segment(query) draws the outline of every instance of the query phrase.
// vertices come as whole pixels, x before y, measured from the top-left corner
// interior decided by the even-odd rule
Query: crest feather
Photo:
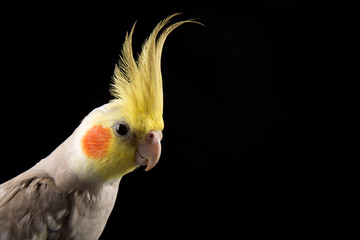
[[[111,93],[115,101],[120,101],[122,105],[134,114],[139,115],[144,114],[155,122],[162,122],[163,104],[162,76],[161,73],[161,56],[164,43],[168,35],[176,28],[184,23],[191,22],[198,23],[192,20],[180,21],[169,26],[163,30],[158,38],[159,33],[170,20],[170,19],[179,14],[173,14],[158,23],[153,31],[143,44],[141,53],[140,53],[136,62],[133,56],[132,45],[132,37],[136,23],[133,26],[129,34],[127,32],[125,39],[119,61],[115,67],[113,78],[113,82],[111,86]]]

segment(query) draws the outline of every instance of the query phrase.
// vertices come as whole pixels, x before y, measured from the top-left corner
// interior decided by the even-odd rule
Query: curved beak
[[[151,131],[147,134],[145,142],[138,145],[136,154],[135,159],[135,163],[138,165],[142,166],[147,165],[145,171],[149,171],[151,169],[156,165],[159,160],[161,152],[161,144],[160,142],[162,138],[162,132],[160,131]]]

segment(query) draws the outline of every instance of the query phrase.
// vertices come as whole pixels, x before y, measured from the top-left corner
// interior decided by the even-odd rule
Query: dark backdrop
[[[164,83],[164,116],[165,124],[162,155],[159,164],[149,172],[138,170],[126,176],[122,180],[116,205],[101,239],[113,239],[116,232],[121,240],[124,233],[142,237],[191,237],[220,234],[226,240],[225,234],[242,236],[246,233],[274,235],[306,235],[311,230],[319,228],[318,232],[345,233],[339,227],[346,217],[342,213],[351,213],[350,205],[355,191],[357,153],[359,129],[358,122],[358,59],[359,53],[358,12],[354,6],[326,1],[253,1],[202,3],[175,2],[162,4],[153,2],[124,3],[113,0],[111,4],[62,5],[58,4],[31,6],[19,5],[2,8],[1,55],[2,150],[1,183],[24,171],[49,154],[72,133],[86,114],[111,99],[108,89],[114,66],[120,52],[126,31],[137,21],[134,37],[134,52],[140,52],[141,45],[158,21],[173,13],[182,12],[175,20],[195,18],[207,27],[187,23],[172,33],[165,44],[162,60],[162,68]]]

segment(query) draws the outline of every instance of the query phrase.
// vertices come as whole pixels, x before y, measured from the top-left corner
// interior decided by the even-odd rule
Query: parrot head
[[[170,32],[185,22],[194,22],[190,20],[182,21],[170,25],[159,34],[161,30],[175,14],[165,19],[158,24],[142,46],[142,50],[136,62],[133,56],[132,47],[132,37],[135,25],[125,39],[119,61],[115,68],[110,92],[114,98],[108,103],[94,110],[83,120],[78,129],[77,140],[77,160],[72,163],[77,172],[96,175],[103,179],[108,180],[118,178],[142,165],[146,165],[146,171],[152,169],[158,162],[161,152],[162,131],[164,127],[163,115],[163,96],[161,66],[161,54],[165,40]]]

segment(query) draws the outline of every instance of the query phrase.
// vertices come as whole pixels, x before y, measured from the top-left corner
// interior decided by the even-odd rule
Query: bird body
[[[160,158],[162,133],[164,125],[162,116],[163,108],[163,98],[161,68],[161,53],[165,39],[172,30],[186,22],[194,22],[190,20],[178,22],[169,26],[159,35],[161,30],[176,13],[159,23],[144,44],[136,62],[133,57],[131,42],[135,25],[126,36],[119,62],[115,67],[111,92],[115,99],[95,109],[87,115],[71,135],[47,157],[40,161],[35,166],[12,179],[0,185],[0,240],[15,239],[98,239],[104,228],[115,203],[121,177],[141,166],[146,165],[146,171],[154,167]]]
[[[81,152],[81,141],[79,141],[84,125],[88,125],[86,117],[82,123],[69,138],[65,141],[46,158],[42,160],[32,168],[0,186],[0,239],[98,239],[114,206],[121,177],[110,180],[103,180],[92,166],[80,166],[87,161]],[[96,109],[89,116],[96,112],[102,110]]]

